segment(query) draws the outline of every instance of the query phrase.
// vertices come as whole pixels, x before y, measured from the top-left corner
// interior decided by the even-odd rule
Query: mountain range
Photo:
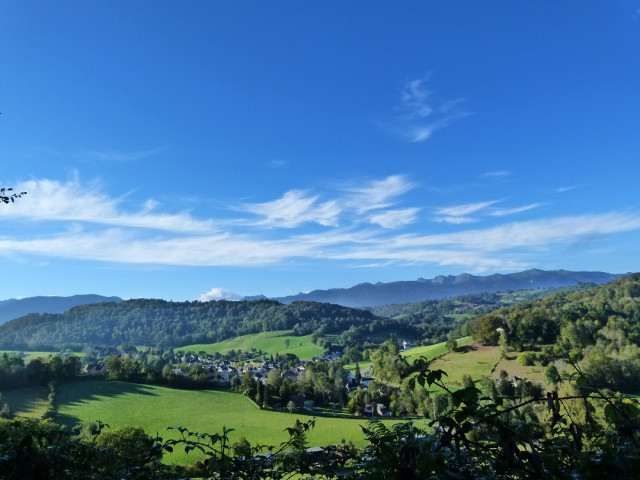
[[[11,299],[0,301],[0,325],[10,320],[33,313],[62,313],[76,306],[90,304],[109,302],[119,303],[123,300],[118,297],[108,297],[92,294],[84,294],[65,297],[57,296],[38,296],[19,299]]]
[[[471,294],[572,286],[582,283],[603,284],[612,281],[622,275],[602,272],[573,271],[559,270],[547,271],[535,269],[509,274],[496,274],[485,276],[477,276],[466,273],[459,275],[437,276],[432,279],[420,278],[414,281],[400,281],[384,283],[362,283],[349,288],[337,288],[325,290],[318,290],[273,299],[283,303],[289,303],[300,300],[330,303],[356,308],[435,300]]]
[[[622,275],[602,272],[578,272],[562,270],[547,271],[535,269],[516,273],[477,276],[466,273],[460,275],[437,276],[431,279],[420,278],[413,281],[363,283],[347,288],[336,288],[325,290],[317,290],[290,296],[272,298],[286,305],[296,301],[309,301],[335,304],[347,307],[357,308],[416,302],[449,298],[468,294],[501,292],[577,285],[581,283],[600,284],[612,281]],[[56,296],[40,296],[0,301],[0,324],[22,316],[34,313],[42,314],[46,313],[53,314],[62,313],[76,306],[90,304],[109,302],[120,303],[122,299],[115,296],[109,297],[91,294],[64,297]],[[242,300],[259,300],[267,297],[260,296],[246,297]]]

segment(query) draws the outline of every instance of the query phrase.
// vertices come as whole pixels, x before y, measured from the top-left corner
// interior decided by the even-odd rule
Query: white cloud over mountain
[[[208,291],[198,296],[197,300],[203,302],[218,300],[241,300],[242,296],[234,292],[219,287],[215,287]]]

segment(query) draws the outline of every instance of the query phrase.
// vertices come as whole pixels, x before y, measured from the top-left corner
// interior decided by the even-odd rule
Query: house
[[[373,381],[375,380],[375,378],[371,376],[363,376],[360,383],[366,387]]]
[[[84,367],[82,372],[86,375],[94,376],[97,375],[103,375],[105,372],[104,364],[102,363],[92,363],[94,364],[89,364]]]
[[[229,377],[229,369],[226,367],[221,367],[216,371],[217,375],[218,381],[225,382],[229,382],[230,378]]]

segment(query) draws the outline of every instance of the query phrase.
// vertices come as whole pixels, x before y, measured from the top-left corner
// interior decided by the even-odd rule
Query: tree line
[[[4,348],[56,350],[66,347],[79,348],[86,344],[109,345],[132,344],[164,348],[175,347],[196,343],[211,343],[246,334],[278,330],[293,330],[295,335],[309,334],[322,327],[330,331],[343,331],[354,325],[370,324],[377,318],[369,312],[335,305],[310,302],[297,302],[285,305],[272,300],[191,302],[173,302],[151,299],[137,299],[114,303],[106,303],[77,306],[62,314],[33,314],[10,321],[0,326],[0,343]]]
[[[632,393],[640,392],[640,274],[636,273],[622,277],[610,283],[582,291],[558,293],[522,304],[500,309],[470,321],[466,327],[477,340],[487,345],[500,345],[518,350],[540,350],[536,357],[545,365],[556,359],[577,361],[595,384],[618,391]]]

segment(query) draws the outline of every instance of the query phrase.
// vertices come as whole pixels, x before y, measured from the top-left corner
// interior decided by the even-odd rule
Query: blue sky
[[[640,198],[640,1],[456,1],[356,2],[215,2],[87,1],[41,2],[8,0],[0,10],[0,185],[29,192],[14,204],[0,207],[0,262],[4,277],[2,298],[83,293],[188,300],[262,294],[278,296],[316,289],[468,272],[476,274],[506,273],[531,268],[624,272],[640,270]]]

